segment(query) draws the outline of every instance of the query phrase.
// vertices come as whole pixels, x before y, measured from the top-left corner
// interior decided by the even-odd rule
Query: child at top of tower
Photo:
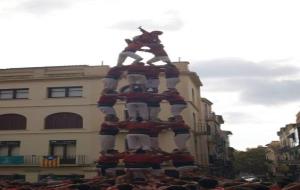
[[[154,43],[159,44],[161,42],[159,38],[159,34],[160,35],[164,33],[161,31],[153,31],[149,32],[144,29],[140,26],[138,29],[142,32],[142,34],[134,37],[133,40],[135,42],[143,43],[145,47],[146,46]]]
[[[121,66],[128,56],[136,60],[132,63],[135,63],[141,61],[143,58],[135,53],[139,50],[144,46],[149,46],[153,44],[159,44],[160,42],[158,36],[162,34],[162,32],[160,31],[155,31],[149,32],[145,30],[141,27],[139,27],[139,30],[143,33],[133,38],[133,40],[127,39],[125,39],[127,46],[119,55],[118,61],[116,65]]]
[[[138,41],[133,41],[126,39],[127,46],[125,48],[119,55],[117,63],[117,66],[122,66],[124,61],[125,61],[127,57],[130,57],[134,59],[135,61],[132,63],[136,63],[142,60],[143,58],[137,54],[136,55],[136,51],[137,51],[143,47],[143,43],[142,43]]]
[[[168,64],[172,64],[171,63],[170,59],[167,53],[164,49],[164,46],[161,44],[150,44],[147,46],[151,49],[141,49],[138,51],[142,51],[151,53],[155,56],[153,58],[149,59],[146,63],[150,65],[154,63],[155,62],[162,61]]]

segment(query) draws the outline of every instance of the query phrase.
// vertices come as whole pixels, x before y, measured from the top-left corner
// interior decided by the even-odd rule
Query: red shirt
[[[140,49],[143,45],[142,43],[134,42],[130,43],[129,43],[127,47],[122,51],[124,52],[128,51],[131,52],[135,52]]]
[[[145,103],[147,100],[151,95],[152,94],[141,92],[130,92],[126,93],[123,93],[119,94],[119,97],[125,96],[126,98],[126,103],[130,103],[137,102]]]
[[[166,97],[165,99],[168,101],[170,105],[177,104],[182,104],[186,105],[187,103],[185,101],[183,97],[175,93],[170,93],[165,95]]]
[[[175,135],[182,134],[189,134],[189,126],[183,123],[175,123],[170,125],[169,125],[172,130],[175,134]]]
[[[147,79],[158,79],[159,77],[160,72],[164,71],[164,69],[163,69],[158,66],[147,66],[147,69],[145,75]]]
[[[168,56],[168,55],[164,49],[162,45],[153,45],[155,46],[151,46],[149,52],[153,53],[156,57],[161,56]]]
[[[147,154],[133,154],[131,155],[126,155],[123,160],[123,161],[126,165],[126,163],[129,164],[127,163],[138,164],[149,164],[151,160],[151,156]]]
[[[108,106],[110,107],[114,106],[117,100],[117,94],[112,94],[108,95],[103,95],[99,98],[98,102],[98,106]]]
[[[163,162],[171,159],[171,157],[170,156],[160,155],[152,155],[150,161],[151,164],[159,164],[163,163]]]
[[[101,128],[99,132],[100,135],[116,135],[119,131],[118,127],[117,126],[119,125],[109,124],[107,122],[103,122],[101,125]]]
[[[177,163],[184,162],[194,162],[194,160],[193,156],[192,156],[188,154],[173,154],[171,157],[172,161]]]
[[[142,43],[146,45],[147,47],[147,44],[157,43],[161,43],[160,42],[158,35],[152,34],[154,33],[147,32],[143,32],[143,34],[138,36],[135,36],[133,40],[134,40],[134,42]]]
[[[119,79],[122,74],[122,73],[125,69],[127,67],[123,66],[117,66],[113,67],[110,69],[105,77],[106,78],[108,78]]]
[[[147,122],[129,122],[126,127],[126,128],[130,130],[133,129],[139,128],[144,129],[148,129],[152,127],[153,125],[153,123],[149,122],[145,121]]]
[[[115,155],[108,155],[100,156],[100,159],[99,157],[98,162],[99,164],[103,164],[108,163],[106,164],[115,163],[117,164],[118,163],[120,158],[122,158],[117,154]]]
[[[162,129],[154,126],[150,128],[150,132],[149,133],[150,137],[158,137],[159,134]]]
[[[134,64],[126,66],[127,70],[127,74],[138,74],[145,75],[148,69],[148,67],[147,67],[143,64],[135,63],[137,64]]]

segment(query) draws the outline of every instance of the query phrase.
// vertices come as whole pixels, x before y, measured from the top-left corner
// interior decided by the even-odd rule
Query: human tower
[[[117,65],[111,68],[103,79],[104,87],[98,102],[98,108],[106,115],[99,132],[101,149],[97,167],[101,168],[101,175],[107,175],[109,170],[111,175],[115,175],[115,169],[118,165],[120,160],[123,160],[126,170],[149,170],[158,175],[161,171],[161,164],[166,161],[170,160],[175,168],[182,169],[193,166],[194,162],[193,158],[187,150],[186,144],[190,136],[189,128],[185,123],[180,113],[187,107],[187,104],[176,88],[179,81],[179,72],[175,65],[171,63],[169,57],[160,41],[159,36],[163,33],[160,31],[155,31],[149,32],[140,27],[141,34],[130,39],[125,39],[127,45],[123,51],[119,54]],[[158,137],[160,132],[168,129],[173,130],[176,149],[169,152],[162,151],[159,145]],[[125,142],[126,151],[121,153],[115,149],[116,136],[121,128],[128,131]],[[128,112],[128,119],[124,121],[120,121],[114,108],[117,100],[124,101]],[[160,104],[162,100],[166,100],[170,105],[170,109],[171,115],[167,121],[163,121],[158,118],[160,110]],[[167,89],[163,92],[159,94],[158,89],[160,84],[159,77],[160,73],[164,73]],[[140,51],[152,53],[154,57],[144,63],[140,61],[144,59],[136,53]],[[118,83],[119,79],[125,75],[128,81],[128,85],[121,87],[117,92]],[[122,65],[127,57],[134,59],[133,63],[129,65]],[[163,61],[165,65],[155,65],[154,62]]]

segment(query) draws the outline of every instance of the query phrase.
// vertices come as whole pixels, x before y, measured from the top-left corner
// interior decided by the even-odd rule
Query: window
[[[2,114],[4,115],[0,115],[0,130],[22,130],[26,129],[26,118],[24,116],[17,114]]]
[[[48,88],[48,98],[57,98],[74,97],[82,97],[82,87],[80,86],[75,86],[73,87],[52,87]]]
[[[0,156],[18,156],[19,154],[20,145],[20,141],[0,141]]]
[[[211,126],[209,125],[206,126],[207,135],[210,135],[211,133]]]
[[[24,88],[22,89],[0,89],[0,100],[4,100],[17,99],[28,99],[28,98],[29,89],[28,88]]]
[[[60,112],[62,113],[58,113],[52,114],[46,117],[45,122],[45,129],[66,129],[79,128],[83,128],[83,120],[81,116],[79,114],[66,112]]]
[[[195,103],[195,95],[193,87],[192,90],[192,102]]]
[[[193,113],[193,125],[195,131],[197,126],[197,121],[195,113]]]
[[[51,156],[58,156],[60,160],[60,164],[75,164],[76,162],[76,140],[50,140],[49,145],[50,143],[50,152],[49,152]]]

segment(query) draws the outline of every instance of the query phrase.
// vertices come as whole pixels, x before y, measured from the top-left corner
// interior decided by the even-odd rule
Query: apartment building
[[[66,66],[0,69],[0,177],[16,175],[23,177],[27,181],[36,181],[48,175],[55,175],[59,176],[74,175],[88,178],[96,175],[95,160],[97,160],[100,149],[98,131],[104,116],[97,108],[97,101],[103,88],[102,79],[110,68],[109,66],[95,66],[80,65],[76,66]],[[192,136],[187,146],[195,157],[198,164],[204,167],[208,166],[209,161],[207,145],[206,127],[201,110],[202,102],[200,91],[202,84],[196,73],[189,70],[187,62],[174,62],[180,71],[180,82],[177,86],[180,93],[188,103],[188,107],[184,110],[182,114],[186,122],[191,128]],[[170,152],[175,148],[172,132],[167,130],[159,134],[161,149]],[[126,109],[123,102],[117,102],[115,107],[120,120],[126,119]],[[162,102],[160,118],[165,121],[170,115],[170,105],[166,102]],[[124,139],[127,132],[119,132],[116,147],[120,151],[124,151]],[[160,93],[166,89],[164,74],[160,76]],[[119,83],[120,88],[128,83],[124,76]],[[221,121],[221,116],[215,116]]]
[[[217,115],[212,111],[212,107],[213,103],[205,98],[201,98],[202,103],[201,105],[202,117],[201,122],[202,120],[202,129],[206,132],[202,139],[204,141],[203,144],[205,144],[203,152],[207,152],[208,156],[208,163],[213,173],[217,175],[224,175],[226,171],[230,170],[232,166],[230,155],[230,149],[229,136],[233,134],[229,131],[221,130],[221,126],[224,122],[222,115]]]
[[[275,176],[278,171],[279,166],[278,159],[280,155],[280,151],[279,153],[280,147],[280,142],[278,141],[271,141],[270,143],[266,145],[266,159],[270,162],[268,163],[269,173],[273,176]]]
[[[278,162],[281,164],[285,164],[289,169],[289,173],[294,176],[296,175],[300,176],[300,116],[299,112],[296,116],[296,123],[287,124],[285,127],[280,128],[280,131],[276,132],[279,137],[280,141],[280,147],[279,151]]]

